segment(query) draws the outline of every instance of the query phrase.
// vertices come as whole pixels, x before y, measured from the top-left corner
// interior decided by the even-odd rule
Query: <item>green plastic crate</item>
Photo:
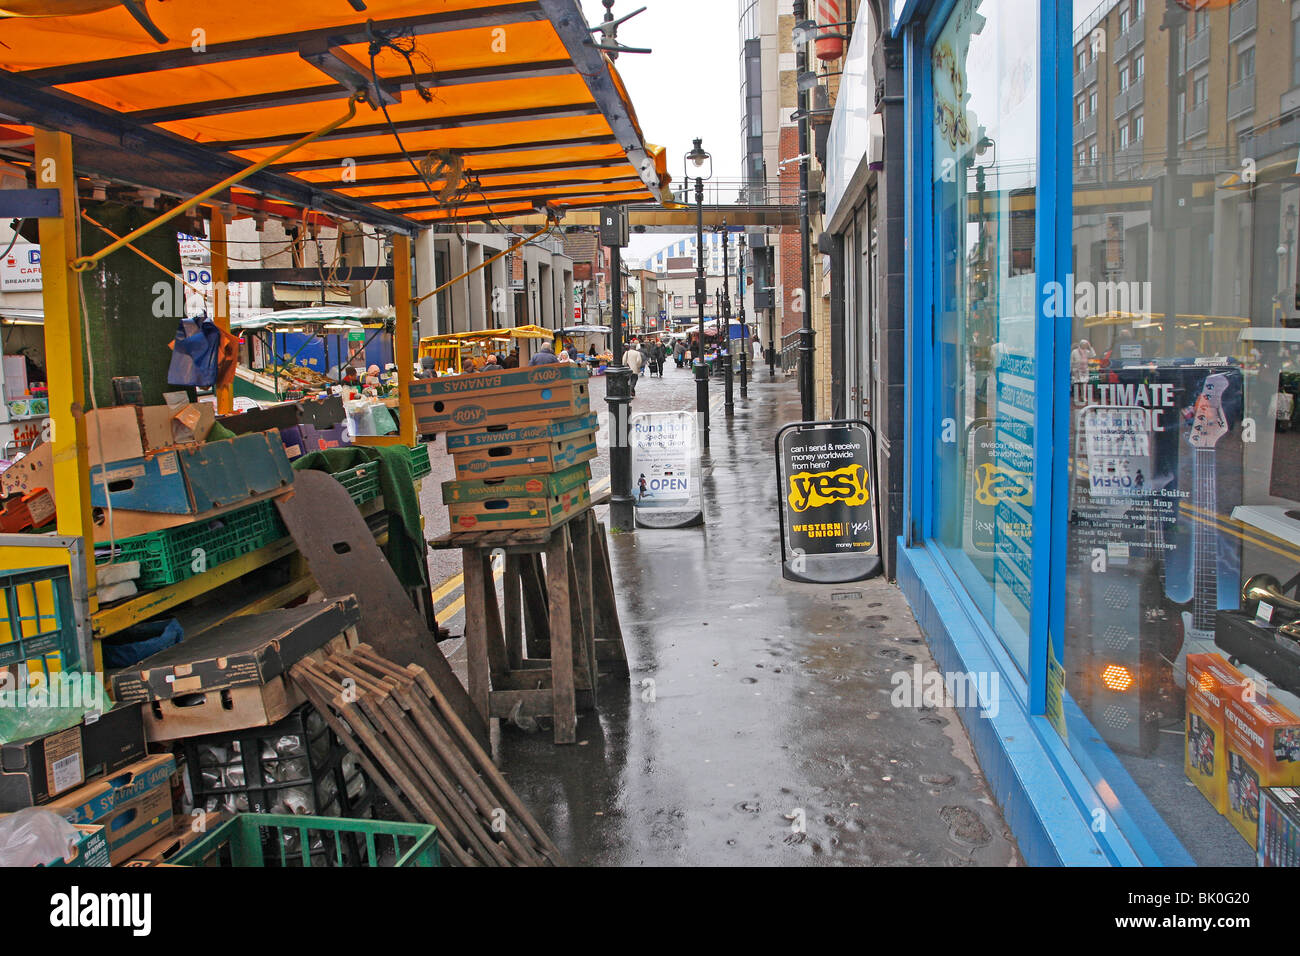
[[[345,866],[345,839],[364,849],[359,866],[436,867],[441,865],[436,828],[428,824],[284,814],[239,813],[226,821],[168,861],[181,866],[286,867]]]
[[[377,462],[366,462],[345,471],[334,473],[335,479],[346,488],[355,504],[361,505],[377,498],[381,492],[379,477],[379,467]]]
[[[427,444],[422,443],[410,447],[411,465],[412,476],[413,480],[418,480],[432,473],[432,466],[429,456],[429,449]]]
[[[209,569],[259,549],[288,535],[273,501],[268,500],[210,519],[120,540],[118,561],[140,561],[142,571],[136,585],[142,590],[174,584],[195,574],[196,548],[204,551],[203,569]]]

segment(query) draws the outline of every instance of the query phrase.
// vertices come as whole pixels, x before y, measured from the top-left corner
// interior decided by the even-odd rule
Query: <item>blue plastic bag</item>
[[[173,352],[168,372],[168,382],[172,385],[211,388],[217,380],[221,338],[220,330],[211,319],[205,317],[197,320],[186,319],[179,322],[173,344]]]

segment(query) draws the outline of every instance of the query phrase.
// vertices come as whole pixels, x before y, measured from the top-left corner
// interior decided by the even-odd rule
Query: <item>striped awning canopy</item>
[[[577,0],[132,0],[0,0],[0,120],[71,132],[78,170],[189,196],[344,116],[356,94],[355,115],[246,180],[240,188],[301,207],[408,231],[442,221],[501,218],[540,211],[669,199],[664,151],[646,143],[622,80],[605,54],[595,46]]]

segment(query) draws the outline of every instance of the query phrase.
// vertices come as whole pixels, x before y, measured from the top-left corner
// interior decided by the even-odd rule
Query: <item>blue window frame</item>
[[[937,100],[931,74],[936,39],[959,0],[896,0],[893,33],[905,36],[905,58],[907,235],[906,342],[909,381],[903,545],[924,565],[935,608],[955,595],[968,614],[958,625],[975,639],[961,655],[993,663],[1040,747],[1028,770],[1017,764],[1018,786],[1046,791],[1064,786],[1082,820],[1103,821],[1094,849],[1112,864],[1188,865],[1192,860],[1107,745],[1069,748],[1065,740],[1094,737],[1086,718],[1064,690],[1062,672],[1068,539],[1071,327],[1053,317],[1047,303],[1054,285],[1065,287],[1071,267],[1073,73],[1073,29],[1069,4],[1039,0],[1038,99],[1038,177],[1034,204],[1035,326],[1032,347],[1035,375],[1031,441],[1034,456],[1030,575],[1034,597],[1028,615],[1026,666],[1019,666],[985,614],[971,613],[969,577],[938,542],[943,523],[940,456],[945,418],[939,399],[947,383],[937,330],[938,281],[930,264],[939,262],[940,220],[930,185],[936,158],[932,129]],[[981,735],[971,730],[977,746],[1006,748],[998,734]],[[1063,858],[1085,842],[1073,829],[1058,850]],[[981,751],[981,761],[988,765],[994,755]]]

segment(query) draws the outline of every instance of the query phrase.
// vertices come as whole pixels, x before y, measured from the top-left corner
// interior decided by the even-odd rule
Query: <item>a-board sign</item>
[[[781,519],[783,577],[807,583],[842,583],[866,579],[881,572],[874,432],[866,422],[852,421],[797,423],[783,427],[776,437],[777,469],[779,489],[778,508]]]
[[[700,516],[695,418],[691,411],[638,413],[629,419],[632,491],[638,524],[654,527],[681,527],[699,523]]]

